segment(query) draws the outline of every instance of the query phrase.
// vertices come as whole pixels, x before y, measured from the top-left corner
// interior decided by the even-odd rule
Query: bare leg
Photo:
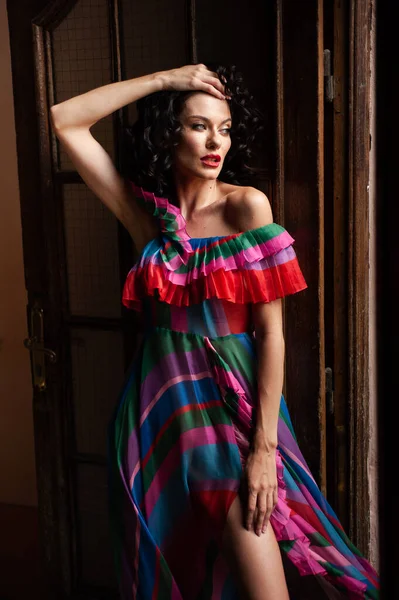
[[[289,596],[280,551],[272,526],[268,523],[266,532],[259,537],[253,530],[249,531],[244,527],[242,508],[242,502],[238,494],[230,508],[227,518],[225,529],[223,533],[223,553],[232,571],[236,576],[236,581],[241,593],[241,597],[246,600],[289,600]]]

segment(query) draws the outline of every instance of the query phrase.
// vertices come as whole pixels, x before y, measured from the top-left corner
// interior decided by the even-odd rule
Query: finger
[[[278,489],[276,488],[273,493],[273,511],[276,506],[278,502]]]
[[[253,520],[256,507],[256,500],[257,496],[256,492],[250,492],[248,497],[247,516],[247,520],[246,525],[248,530],[251,530],[253,524]]]
[[[217,78],[221,84],[223,92],[227,97],[231,98],[231,91],[226,87],[227,85],[227,80],[225,76],[221,75],[222,80],[217,73],[213,72],[210,71],[210,72],[207,73],[207,75],[210,73],[213,77]]]
[[[267,521],[269,521],[274,507],[273,498],[273,491],[272,491],[268,493],[267,498],[267,508],[265,518],[266,516]]]
[[[220,79],[219,78],[219,77],[217,73],[213,71],[209,70],[207,70],[205,74],[205,75],[210,76],[214,78]]]
[[[217,73],[213,71],[209,70],[206,70],[206,71],[198,73],[197,76],[201,79],[205,81],[205,79],[208,83],[212,83],[216,87],[223,93],[225,92],[224,86],[227,81],[223,82],[220,79]]]
[[[223,80],[221,80],[219,75],[216,72],[208,70],[206,74],[208,76],[210,76],[219,80],[221,83],[223,87],[227,84],[227,80],[225,76],[223,75],[221,75],[222,79]]]
[[[211,93],[216,96],[222,98],[220,99],[225,99],[224,89],[219,80],[216,81],[214,78],[203,77],[201,82],[205,85],[209,86],[210,92]]]
[[[269,505],[269,502],[271,502],[270,498],[270,494],[267,494],[266,505],[266,512],[265,512],[262,524],[262,533],[265,533],[270,516],[271,512]]]
[[[216,77],[205,75],[206,76],[202,77],[203,81],[204,81],[213,85],[222,93],[224,94],[225,90],[223,84],[218,77]]]
[[[262,533],[265,533],[266,531],[269,520],[267,516],[267,514],[266,514],[263,521],[262,528]]]
[[[266,515],[267,503],[267,497],[266,492],[260,492],[258,495],[257,506],[258,510],[256,526],[255,530],[257,535],[260,536],[264,520]]]
[[[222,75],[223,79],[222,81],[219,76],[216,72],[208,71],[205,75],[206,77],[210,77],[212,80],[216,80],[220,85],[220,89],[225,93],[225,86],[227,83],[227,81],[225,77],[223,76]]]
[[[200,88],[202,90],[212,95],[213,95],[222,100],[226,99],[224,94],[215,88],[213,85],[204,83]]]

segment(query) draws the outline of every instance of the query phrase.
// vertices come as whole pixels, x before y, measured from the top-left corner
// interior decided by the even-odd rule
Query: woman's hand
[[[201,91],[209,93],[220,99],[226,99],[224,87],[216,72],[211,71],[203,64],[198,64],[194,65],[188,65],[178,68],[160,72],[159,76],[161,80],[163,90],[194,91]]]
[[[255,450],[249,454],[246,464],[245,473],[247,481],[248,499],[246,526],[249,531],[253,525],[254,532],[259,536],[266,531],[268,521],[273,510],[277,503],[278,497],[278,490],[276,460],[276,450],[261,450]],[[257,514],[255,519],[255,511],[257,508]]]

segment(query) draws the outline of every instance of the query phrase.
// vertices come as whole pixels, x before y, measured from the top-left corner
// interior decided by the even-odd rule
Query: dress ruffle
[[[378,585],[378,578],[369,563],[358,554],[353,556],[351,562],[340,550],[339,540],[350,546],[353,552],[357,552],[346,535],[334,513],[328,509],[317,485],[309,470],[306,475],[312,480],[314,497],[308,487],[297,485],[297,501],[287,496],[287,489],[285,469],[291,470],[287,454],[288,449],[284,443],[286,436],[279,435],[280,442],[276,452],[276,467],[278,483],[278,499],[270,518],[276,538],[302,576],[323,576],[332,584],[337,584],[340,589],[346,592],[346,597],[355,600],[374,597],[368,594],[369,580]],[[254,426],[256,419],[256,408],[249,403],[245,391],[228,364],[217,351],[209,338],[204,339],[214,379],[219,387],[222,399],[231,417],[241,462],[244,469],[247,460]],[[325,525],[330,520],[330,528],[323,527],[323,520]],[[303,495],[302,502],[298,502],[298,495]],[[306,511],[310,505],[312,510]],[[331,570],[331,564],[336,566]],[[329,535],[337,537],[332,539]]]
[[[141,311],[141,298],[149,295],[158,297],[161,301],[180,306],[189,306],[209,298],[217,298],[237,303],[247,303],[268,302],[304,290],[307,286],[292,245],[295,240],[280,224],[273,223],[235,234],[205,238],[192,238],[186,233],[185,221],[178,207],[170,203],[168,199],[155,196],[132,183],[136,196],[151,214],[157,217],[161,227],[160,235],[145,247],[136,263],[128,273],[123,290],[122,301],[126,307]]]

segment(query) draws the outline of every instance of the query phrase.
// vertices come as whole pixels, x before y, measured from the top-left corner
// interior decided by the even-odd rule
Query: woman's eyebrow
[[[209,122],[209,119],[206,117],[199,115],[191,115],[187,118],[198,118]],[[232,120],[232,117],[229,117],[221,122],[220,124],[222,124],[228,121]]]

